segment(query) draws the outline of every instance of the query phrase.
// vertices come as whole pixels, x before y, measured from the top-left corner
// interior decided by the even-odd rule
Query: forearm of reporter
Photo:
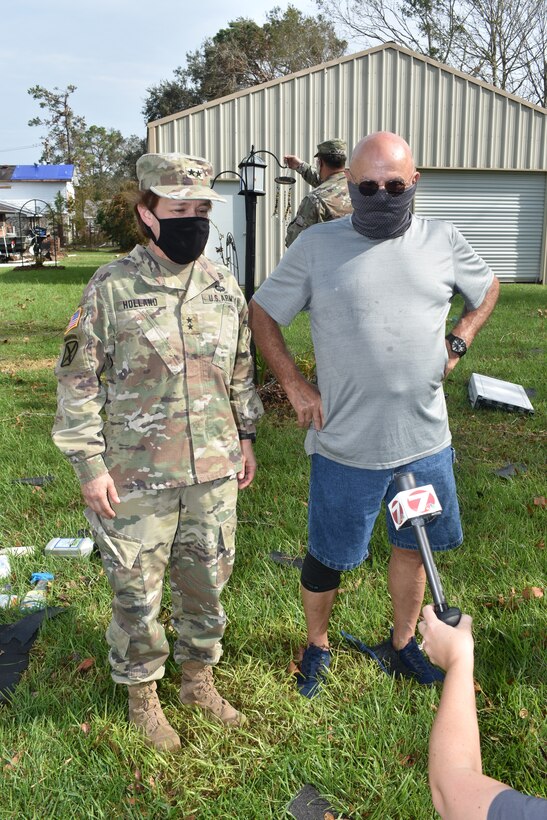
[[[482,774],[479,728],[477,717],[473,672],[474,668],[474,655],[470,616],[463,615],[459,625],[454,628],[437,619],[432,608],[429,604],[424,610],[424,621],[420,622],[419,629],[424,638],[424,649],[433,661],[446,670],[446,674],[439,706],[431,732],[429,750],[429,779],[433,802],[443,820],[486,820],[489,806],[496,794],[509,787],[500,782]]]

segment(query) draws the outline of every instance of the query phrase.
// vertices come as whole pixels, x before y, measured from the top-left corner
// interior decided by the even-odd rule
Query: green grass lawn
[[[150,751],[126,722],[126,693],[110,681],[104,632],[109,619],[110,593],[98,557],[79,561],[43,556],[43,547],[51,537],[73,535],[86,524],[78,485],[72,470],[52,445],[49,434],[55,409],[55,382],[52,369],[65,327],[93,270],[113,255],[96,252],[67,257],[64,270],[20,271],[0,268],[0,452],[0,546],[37,545],[36,555],[12,558],[12,593],[23,596],[32,571],[46,570],[56,574],[48,599],[68,611],[44,625],[33,649],[30,666],[9,705],[0,705],[0,818],[176,818],[254,820],[285,817],[285,806],[305,783],[311,783],[341,811],[355,818],[426,820],[435,816],[427,787],[427,748],[429,731],[439,699],[439,690],[393,681],[343,643],[338,632],[344,628],[371,644],[385,639],[391,622],[386,573],[389,548],[383,524],[374,531],[371,559],[355,572],[344,574],[331,625],[334,656],[328,688],[312,703],[297,695],[288,668],[305,636],[297,570],[276,565],[267,557],[273,549],[297,555],[305,554],[308,463],[303,451],[303,433],[286,410],[272,409],[261,423],[256,449],[260,467],[255,483],[240,496],[237,563],[223,599],[229,619],[224,654],[216,673],[219,689],[250,718],[245,729],[228,731],[177,704],[178,670],[171,661],[159,689],[166,713],[182,738],[183,751],[175,757]],[[475,623],[477,696],[485,772],[524,791],[544,795],[547,752],[545,721],[547,623],[544,592],[546,571],[545,530],[545,353],[546,290],[540,286],[504,285],[496,313],[445,386],[457,456],[456,470],[465,536],[462,548],[437,560],[448,600],[473,615]],[[512,381],[536,389],[534,417],[492,410],[472,410],[467,398],[467,381],[473,371]],[[301,315],[287,333],[292,350],[311,362],[308,322]],[[13,482],[16,478],[51,474],[56,479],[42,488]],[[524,465],[513,479],[502,479],[494,472],[509,462]],[[17,619],[16,610],[0,610],[0,623]],[[171,636],[168,592],[162,617]],[[86,672],[78,667],[87,658],[94,659]]]

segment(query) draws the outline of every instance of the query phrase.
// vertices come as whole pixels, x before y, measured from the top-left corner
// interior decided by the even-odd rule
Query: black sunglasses
[[[406,186],[404,182],[400,180],[388,180],[383,186],[387,192],[389,194],[394,197],[401,195],[406,190]],[[372,196],[377,193],[380,187],[377,182],[370,180],[363,180],[358,186],[360,193],[364,196]]]

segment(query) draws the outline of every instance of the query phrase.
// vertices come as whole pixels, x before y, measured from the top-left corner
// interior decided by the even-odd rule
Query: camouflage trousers
[[[237,480],[228,478],[176,489],[132,491],[120,497],[121,504],[115,505],[116,517],[111,520],[101,518],[88,509],[85,514],[93,528],[105,571],[113,592],[112,619],[106,632],[113,681],[123,684],[136,684],[162,678],[169,648],[164,629],[159,619],[165,571],[169,568],[172,608],[172,622],[177,634],[173,657],[178,664],[192,659],[214,666],[222,654],[221,642],[227,619],[220,601],[220,594],[232,571],[235,549]]]

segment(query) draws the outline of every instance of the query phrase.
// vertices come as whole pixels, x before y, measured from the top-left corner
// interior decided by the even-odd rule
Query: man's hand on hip
[[[108,472],[100,476],[85,483],[81,487],[82,494],[87,506],[100,516],[109,519],[115,518],[116,514],[111,505],[121,503],[113,480]]]
[[[296,413],[299,426],[304,427],[309,427],[312,422],[314,427],[317,431],[323,428],[323,413],[321,396],[316,386],[311,384],[303,379],[300,379],[295,389],[291,390],[287,394],[290,401]]]

